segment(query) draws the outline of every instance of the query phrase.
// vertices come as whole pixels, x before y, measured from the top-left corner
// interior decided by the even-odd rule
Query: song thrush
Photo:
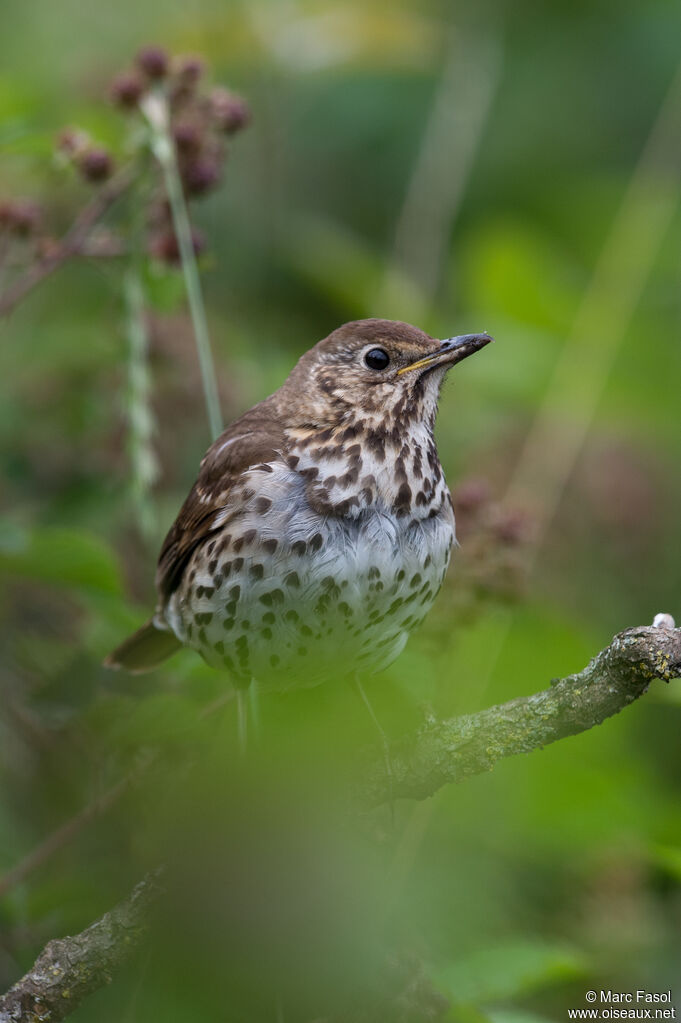
[[[439,341],[409,324],[369,318],[343,325],[303,355],[280,389],[237,419],[210,447],[201,464],[199,476],[162,546],[156,580],[159,600],[154,617],[110,655],[107,664],[133,671],[151,670],[183,644],[197,650],[210,665],[228,670],[238,687],[256,678],[260,687],[281,689],[317,684],[331,675],[383,669],[399,655],[410,633],[425,617],[442,583],[455,537],[452,504],[436,449],[433,432],[440,389],[446,370],[490,342],[487,334],[470,334]]]

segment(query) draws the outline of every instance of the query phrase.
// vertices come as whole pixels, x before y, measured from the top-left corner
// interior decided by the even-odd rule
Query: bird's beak
[[[492,337],[485,333],[462,335],[443,340],[439,349],[430,355],[405,366],[397,371],[397,375],[413,370],[431,368],[444,364],[450,366],[461,361],[493,341]]]

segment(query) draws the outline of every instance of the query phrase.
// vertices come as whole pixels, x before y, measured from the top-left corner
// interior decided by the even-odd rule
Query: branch
[[[390,749],[391,778],[383,760],[376,760],[366,770],[360,787],[360,799],[365,806],[374,806],[399,798],[425,799],[443,786],[492,769],[496,762],[506,757],[535,750],[555,741],[590,729],[617,713],[645,693],[654,678],[667,682],[681,675],[681,628],[675,628],[671,616],[659,615],[652,627],[632,628],[621,633],[580,672],[552,682],[551,688],[528,697],[519,698],[474,714],[445,720],[429,718],[416,734]]]
[[[41,953],[30,971],[0,998],[0,1023],[22,1023],[29,1020],[49,1019],[51,1023],[57,1023],[71,1013],[86,996],[110,981],[112,973],[128,959],[147,929],[150,908],[162,890],[158,884],[159,872],[154,872],[138,884],[129,897],[78,935],[50,941]]]
[[[131,168],[125,168],[98,191],[90,203],[81,211],[64,237],[55,245],[50,254],[33,264],[27,271],[0,294],[0,317],[8,314],[30,291],[72,257],[90,254],[89,234],[93,228],[115,202],[128,188],[135,179]],[[95,252],[101,256],[102,252]]]

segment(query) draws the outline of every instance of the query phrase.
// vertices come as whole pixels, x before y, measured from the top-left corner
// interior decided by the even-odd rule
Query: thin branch
[[[155,754],[151,752],[121,779],[113,784],[51,833],[28,853],[12,868],[0,877],[0,900],[18,884],[26,880],[33,872],[41,867],[58,852],[72,841],[85,827],[112,808],[127,791],[142,778],[155,762]],[[234,690],[228,690],[199,711],[197,720],[204,720],[219,710],[234,698]]]
[[[116,803],[137,776],[137,772],[131,772],[88,804],[84,808],[55,830],[45,839],[32,849],[22,860],[0,877],[0,899],[5,896],[8,892],[46,862],[57,852],[66,845],[88,824],[100,816]]]
[[[681,633],[669,615],[657,615],[654,626],[630,629],[621,633],[580,672],[554,681],[550,689],[472,715],[443,721],[429,719],[416,735],[391,751],[389,776],[382,758],[365,771],[360,796],[364,805],[378,805],[396,797],[423,799],[447,784],[490,770],[498,760],[520,753],[530,752],[552,742],[588,730],[624,708],[645,693],[654,678],[667,682],[681,675]],[[49,942],[30,971],[0,999],[0,1023],[18,1023],[22,1020],[44,1018],[56,1022],[65,1018],[87,995],[109,981],[113,972],[127,959],[148,926],[149,910],[160,892],[157,874],[146,877],[129,898],[78,935]],[[82,826],[83,813],[69,827]],[[212,704],[202,716],[216,709]]]
[[[469,715],[446,720],[428,719],[415,736],[391,748],[391,777],[387,776],[383,759],[376,758],[364,772],[359,794],[363,806],[375,806],[397,798],[425,799],[443,786],[489,770],[501,759],[539,749],[552,742],[590,729],[617,713],[644,694],[654,678],[667,682],[681,675],[681,628],[674,628],[672,619],[666,615],[661,625],[629,629],[621,633],[580,672],[555,681],[547,690]]]
[[[29,972],[0,999],[0,1023],[19,1023],[23,1021],[44,1019],[57,1023],[72,1013],[86,996],[111,981],[111,974],[128,959],[147,929],[150,909],[162,890],[159,884],[159,872],[154,872],[138,884],[129,897],[80,934],[50,941],[41,953]]]
[[[89,235],[92,229],[121,195],[126,191],[133,181],[133,175],[130,168],[125,168],[98,191],[90,203],[83,208],[62,240],[57,243],[48,255],[31,265],[27,271],[0,294],[0,316],[5,316],[35,287],[70,259],[76,256],[88,255]]]

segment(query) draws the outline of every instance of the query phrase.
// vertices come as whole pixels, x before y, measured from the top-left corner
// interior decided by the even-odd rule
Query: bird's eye
[[[370,369],[379,371],[387,368],[390,362],[390,358],[387,352],[381,348],[374,348],[367,352],[364,359],[365,363]]]

